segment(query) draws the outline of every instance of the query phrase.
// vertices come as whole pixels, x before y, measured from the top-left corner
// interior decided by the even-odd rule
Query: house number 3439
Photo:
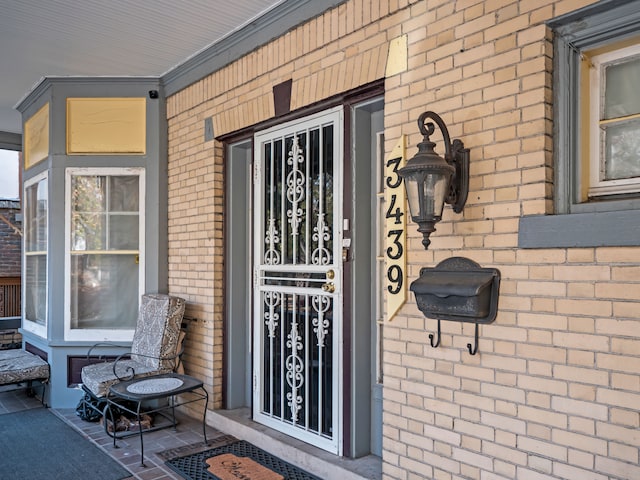
[[[385,202],[384,207],[385,217],[384,221],[385,233],[384,255],[385,259],[385,289],[384,294],[386,298],[386,318],[391,319],[405,302],[406,298],[406,195],[398,170],[404,161],[404,137],[402,137],[392,151],[390,157],[385,161],[384,176],[384,196]]]

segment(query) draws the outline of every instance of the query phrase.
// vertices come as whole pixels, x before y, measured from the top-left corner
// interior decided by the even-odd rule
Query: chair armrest
[[[125,367],[126,376],[122,377],[117,373],[118,362],[124,359],[130,359],[132,356],[148,358],[156,360],[178,360],[173,366],[172,371],[175,371],[178,367],[180,363],[180,358],[185,348],[181,348],[181,351],[173,355],[167,355],[159,357],[136,353],[126,352],[117,357],[113,362],[113,375],[120,381],[132,380],[135,376],[135,369],[129,365]]]
[[[131,352],[125,352],[117,357],[112,363],[112,368],[114,376],[120,381],[124,381],[133,379],[135,375],[135,371],[133,367],[127,366],[125,369],[128,375],[125,377],[121,377],[117,372],[117,368],[118,362],[126,358],[129,359],[131,358]],[[142,356],[139,353],[138,355]]]
[[[86,357],[89,358],[94,349],[98,348],[99,347],[107,346],[121,348],[130,348],[130,346],[109,342],[100,342],[91,346],[87,353]],[[104,356],[102,355],[101,355],[97,358],[101,358]]]

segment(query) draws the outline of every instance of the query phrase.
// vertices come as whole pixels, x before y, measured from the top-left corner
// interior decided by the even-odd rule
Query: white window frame
[[[589,59],[591,63],[590,74],[590,93],[589,134],[590,143],[589,148],[589,170],[590,174],[589,197],[635,193],[640,192],[640,176],[632,178],[612,180],[604,180],[603,173],[605,159],[604,146],[605,136],[602,128],[605,91],[605,87],[603,80],[604,68],[614,63],[618,63],[622,60],[636,58],[640,55],[640,43],[594,56]]]
[[[49,193],[50,189],[47,172],[43,172],[25,181],[24,186],[23,198],[26,202],[28,189],[44,180],[47,184],[47,216],[45,229],[47,232],[47,245],[45,251],[28,251],[27,246],[27,237],[26,232],[30,219],[26,217],[27,212],[26,208],[24,209],[25,217],[23,224],[25,233],[23,236],[23,263],[22,268],[24,283],[22,294],[23,317],[22,328],[26,331],[47,339],[48,320],[49,280],[49,238],[50,232],[49,227],[50,197]],[[27,318],[26,302],[27,256],[34,256],[37,255],[44,255],[46,259],[46,275],[45,302],[45,311],[44,326],[33,320]]]
[[[134,329],[71,329],[71,209],[72,201],[71,180],[73,176],[138,176],[139,180],[139,241],[138,252],[139,258],[138,299],[145,291],[145,190],[145,168],[113,168],[67,168],[65,172],[65,272],[64,280],[65,284],[65,294],[64,337],[66,341],[95,341],[128,342],[133,340]]]

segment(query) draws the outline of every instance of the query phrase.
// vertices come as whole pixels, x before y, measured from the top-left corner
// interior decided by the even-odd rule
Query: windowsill
[[[624,210],[622,211],[604,211],[551,215],[540,215],[521,217],[519,225],[518,248],[557,248],[621,246],[640,246],[640,210]]]
[[[35,343],[41,343],[49,347],[66,347],[70,348],[75,347],[92,347],[98,344],[104,344],[105,349],[114,348],[130,348],[133,341],[113,340],[75,340],[53,339],[49,339],[20,327],[18,331],[26,338]]]

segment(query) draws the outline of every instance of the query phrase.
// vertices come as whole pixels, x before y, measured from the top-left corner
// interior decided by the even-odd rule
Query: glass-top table
[[[152,431],[171,426],[176,430],[175,408],[180,406],[199,401],[204,401],[204,411],[202,420],[204,440],[208,445],[206,434],[206,413],[208,405],[208,393],[204,387],[202,381],[188,375],[170,373],[166,374],[149,376],[117,383],[111,386],[106,398],[107,402],[104,413],[105,420],[104,424],[106,433],[112,437],[114,448],[117,448],[116,439],[139,433],[141,452],[141,465],[144,466],[144,452],[143,433]],[[116,420],[113,413],[112,407],[136,415],[137,427],[137,432],[116,432]],[[142,428],[141,417],[144,413],[149,415],[156,413],[169,420],[169,423],[145,429]],[[144,402],[167,399],[167,403],[142,410]],[[109,432],[107,419],[111,421],[113,426],[113,432]]]

